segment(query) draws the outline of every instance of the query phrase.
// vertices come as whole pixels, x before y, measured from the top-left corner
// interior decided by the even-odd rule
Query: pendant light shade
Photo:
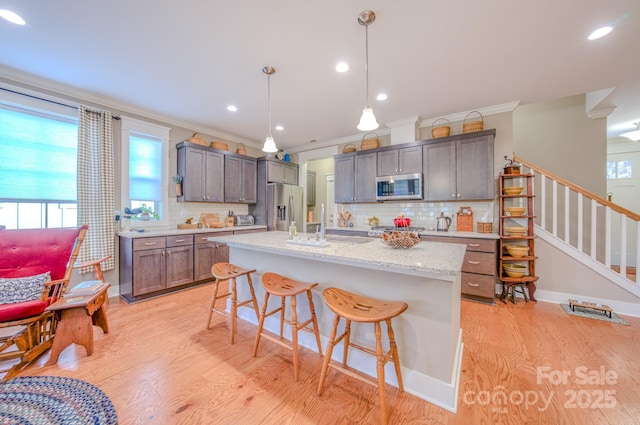
[[[262,151],[268,153],[274,153],[278,151],[278,149],[273,138],[271,134],[271,121],[270,98],[270,78],[271,74],[275,73],[275,68],[270,66],[266,66],[262,68],[262,72],[267,74],[268,80],[268,134],[266,138],[263,146]]]
[[[379,125],[376,120],[373,110],[369,105],[369,87],[368,64],[368,26],[375,21],[375,13],[370,10],[364,10],[358,17],[358,24],[365,26],[365,63],[366,85],[366,105],[364,109],[357,128],[361,131],[369,131],[377,129]]]
[[[637,126],[636,130],[623,133],[620,136],[628,138],[631,140],[636,141],[640,141],[640,122],[636,122],[638,123],[633,123]]]

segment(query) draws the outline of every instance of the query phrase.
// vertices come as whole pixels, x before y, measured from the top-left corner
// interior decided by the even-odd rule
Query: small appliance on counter
[[[253,215],[236,215],[235,218],[235,226],[251,226],[255,224],[255,220]]]

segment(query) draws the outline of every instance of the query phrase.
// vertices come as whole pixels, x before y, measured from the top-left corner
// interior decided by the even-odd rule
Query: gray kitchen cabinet
[[[306,187],[307,193],[307,206],[315,206],[316,202],[316,172],[308,170],[307,173]]]
[[[257,194],[257,160],[249,158],[244,158],[237,156],[225,155],[224,160],[224,202],[233,203],[255,203]]]
[[[210,150],[208,148],[184,142],[178,145],[178,157],[177,172],[183,178],[182,183],[182,187],[183,195],[178,197],[178,201],[197,202],[224,202],[224,154]]]
[[[423,148],[424,196],[425,201],[441,201],[490,200],[494,197],[493,146],[493,135],[489,135],[425,144]]]
[[[213,233],[200,233],[194,235],[194,281],[213,279],[211,269],[214,264],[218,262],[229,262],[228,245],[209,241],[208,237],[223,236],[233,235],[233,230]]]
[[[335,203],[357,203],[376,202],[376,186],[377,154],[374,152],[363,154],[346,154],[336,156],[334,160],[334,174],[335,178],[334,199]]]
[[[294,164],[275,160],[267,160],[267,183],[282,183],[294,185],[298,185],[298,172],[299,168],[298,164]]]
[[[377,176],[383,176],[417,173],[422,173],[423,165],[423,159],[422,161],[423,151],[422,146],[413,146],[415,147],[399,148],[397,149],[383,150],[377,152]]]

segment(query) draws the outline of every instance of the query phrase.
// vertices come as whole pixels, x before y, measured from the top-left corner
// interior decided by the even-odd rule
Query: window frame
[[[121,190],[120,203],[123,217],[125,207],[130,207],[130,190],[129,186],[130,172],[129,151],[130,147],[129,143],[131,133],[136,133],[161,139],[161,183],[160,192],[162,195],[160,216],[160,220],[142,221],[131,221],[130,227],[143,229],[157,227],[164,227],[169,226],[169,206],[168,187],[170,128],[156,124],[129,117],[121,116]]]

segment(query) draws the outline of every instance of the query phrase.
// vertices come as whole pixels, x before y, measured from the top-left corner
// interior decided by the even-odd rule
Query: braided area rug
[[[97,387],[87,382],[72,378],[48,376],[38,376],[36,377],[17,377],[5,382],[0,383],[0,425],[104,425],[116,425],[118,421],[115,409],[111,401],[105,393]]]

